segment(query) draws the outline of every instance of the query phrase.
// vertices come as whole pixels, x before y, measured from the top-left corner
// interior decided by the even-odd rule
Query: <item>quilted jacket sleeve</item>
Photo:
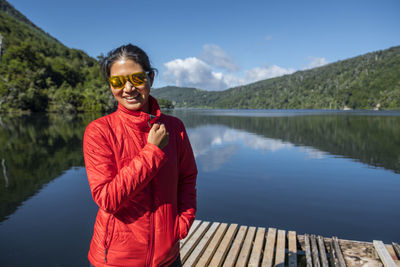
[[[180,135],[182,141],[179,158],[179,171],[178,194],[179,231],[179,238],[181,239],[185,238],[193,222],[194,222],[197,204],[196,199],[196,187],[197,169],[193,152],[185,129],[182,122],[182,129]]]
[[[100,128],[91,122],[84,133],[83,148],[86,170],[93,199],[100,208],[109,213],[116,213],[126,199],[133,196],[147,185],[156,174],[162,165],[166,162],[167,158],[162,150],[153,144],[146,144],[139,154],[131,160],[130,164],[122,168],[118,171],[114,153],[107,138]]]

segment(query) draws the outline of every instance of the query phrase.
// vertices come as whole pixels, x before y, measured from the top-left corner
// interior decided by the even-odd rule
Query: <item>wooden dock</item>
[[[389,245],[375,240],[371,243],[339,239],[335,237],[328,238],[311,234],[298,235],[295,231],[288,231],[271,228],[240,226],[235,224],[202,221],[196,220],[190,230],[188,235],[180,244],[181,259],[183,266],[221,266],[225,267],[232,266],[277,266],[281,267],[308,266],[326,267],[331,266],[381,266],[400,267],[400,247],[396,242]]]

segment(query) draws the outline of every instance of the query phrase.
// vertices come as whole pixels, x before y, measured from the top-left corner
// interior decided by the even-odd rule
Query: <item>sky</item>
[[[139,46],[149,55],[152,64],[159,72],[152,87],[158,88],[169,85],[191,87],[215,91],[229,88],[320,66],[375,51],[400,45],[400,0],[337,0],[333,1],[281,0],[267,1],[203,0],[199,1],[157,0],[147,1],[115,0],[111,1],[99,0],[69,0],[65,1],[43,0],[7,0],[17,9],[35,24],[70,48],[81,49],[91,56],[96,57],[120,46],[129,43]]]

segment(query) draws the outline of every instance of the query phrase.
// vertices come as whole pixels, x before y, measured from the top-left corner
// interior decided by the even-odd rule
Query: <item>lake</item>
[[[198,202],[197,219],[253,226],[274,227],[287,230],[295,230],[298,234],[309,233],[370,242],[375,239],[387,242],[400,242],[400,112],[379,111],[251,110],[174,110],[169,113],[180,118],[185,124],[195,155],[199,171],[197,182]],[[101,115],[91,114],[69,116],[35,114],[28,116],[0,116],[0,246],[2,266],[88,266],[87,255],[97,208],[91,197],[86,175],[82,153],[82,138],[86,125]]]

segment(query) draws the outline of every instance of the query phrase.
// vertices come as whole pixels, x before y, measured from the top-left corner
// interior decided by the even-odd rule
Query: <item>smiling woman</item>
[[[117,101],[126,108],[130,110],[139,110],[141,109],[147,113],[149,113],[148,98],[149,98],[150,88],[152,84],[154,76],[154,72],[150,72],[148,76],[143,70],[141,66],[132,60],[120,59],[112,65],[110,72],[111,76],[109,80],[112,92]]]
[[[96,266],[181,266],[179,254],[179,240],[186,236],[195,218],[196,206],[196,184],[197,170],[191,146],[183,123],[177,118],[162,114],[156,99],[149,95],[154,78],[154,71],[145,52],[138,47],[129,44],[111,51],[102,63],[103,73],[115,98],[119,103],[117,111],[90,123],[85,132],[83,144],[86,170],[93,199],[99,207],[88,257],[90,262]]]

